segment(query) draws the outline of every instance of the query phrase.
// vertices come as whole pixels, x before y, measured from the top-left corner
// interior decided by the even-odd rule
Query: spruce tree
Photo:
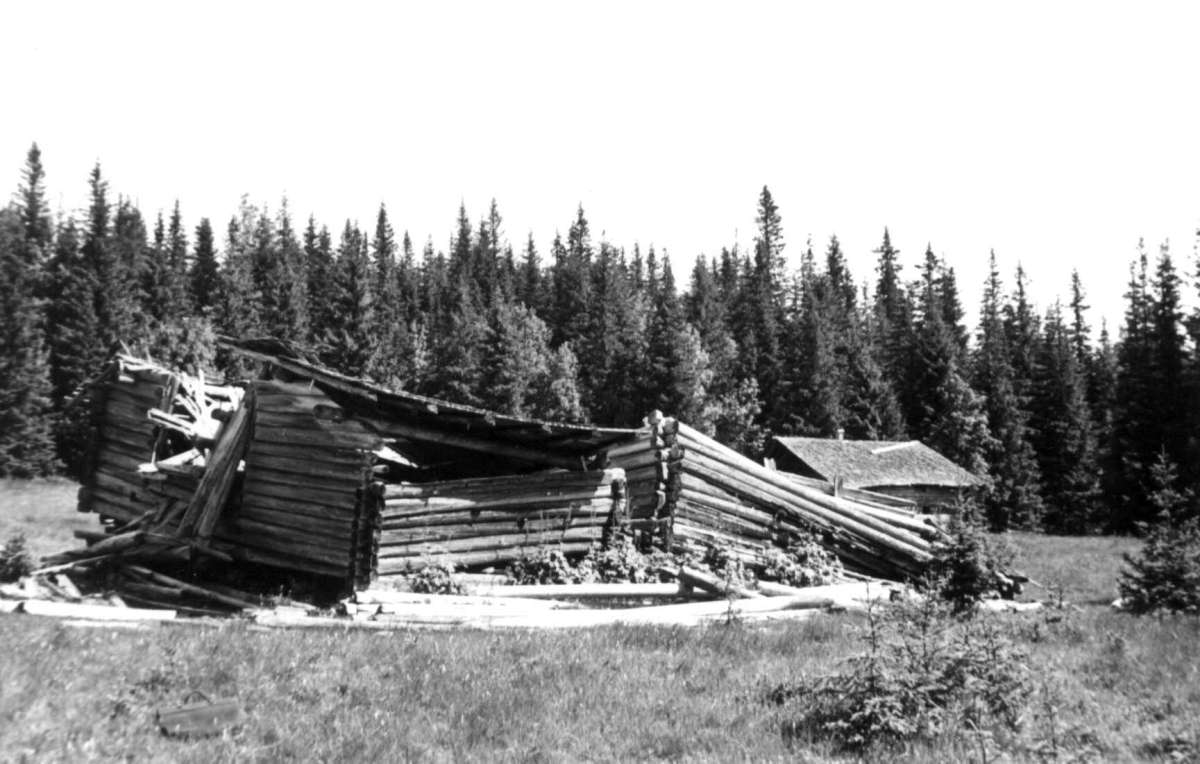
[[[167,238],[168,258],[170,277],[170,299],[174,306],[174,314],[178,316],[189,314],[193,312],[188,285],[188,268],[187,257],[188,243],[178,199],[176,199],[168,226]]]
[[[363,376],[375,351],[374,340],[371,334],[373,323],[372,277],[368,243],[366,237],[356,225],[347,220],[340,238],[333,274],[332,311],[337,318],[335,325],[327,330],[321,344],[322,361],[348,375]]]
[[[566,245],[556,236],[552,250],[554,260],[551,273],[553,298],[550,325],[554,333],[555,345],[565,342],[577,343],[587,331],[590,282],[590,269],[593,253],[589,224],[580,205],[575,219],[569,228]]]
[[[264,333],[262,314],[262,299],[256,284],[253,259],[255,232],[258,227],[258,211],[243,197],[237,215],[231,218],[227,230],[224,260],[221,265],[219,301],[216,312],[216,325],[220,333],[236,338],[257,337]],[[218,364],[236,378],[251,373],[250,364],[223,349],[218,355]]]
[[[35,143],[28,152],[16,209],[0,209],[0,477],[25,477],[49,475],[57,467],[51,431],[52,409],[48,355],[46,346],[44,306],[38,297],[41,267],[47,256],[50,243],[50,224],[44,199],[43,172],[38,148]]]
[[[1156,394],[1153,316],[1154,312],[1149,280],[1149,261],[1143,245],[1139,242],[1137,260],[1131,265],[1122,338],[1117,350],[1117,371],[1114,395],[1111,463],[1114,503],[1112,529],[1119,532],[1129,532],[1135,529],[1137,523],[1147,520],[1144,486],[1155,457],[1159,452],[1158,423],[1154,418],[1156,409],[1152,396]]]
[[[902,265],[899,260],[899,251],[891,245],[889,230],[885,228],[882,243],[874,252],[878,255],[876,270],[878,274],[873,307],[876,342],[880,349],[880,359],[885,378],[891,385],[903,410],[907,396],[904,387],[907,371],[908,351],[912,343],[912,306],[901,276]]]
[[[395,236],[385,208],[381,203],[377,216],[375,231],[371,246],[373,262],[372,295],[372,325],[368,333],[374,344],[374,351],[368,365],[369,375],[388,384],[399,386],[411,380],[408,358],[412,350],[409,345],[405,306],[402,294],[402,280],[399,273],[400,265],[397,261]]]
[[[141,296],[143,301],[141,310],[152,323],[160,323],[166,320],[180,308],[179,301],[172,299],[173,275],[171,271],[170,254],[167,243],[165,222],[161,212],[157,216],[153,234],[153,240],[146,257],[141,277]]]
[[[908,420],[912,434],[956,463],[984,480],[988,478],[986,456],[993,447],[983,400],[969,385],[959,364],[959,346],[954,332],[945,323],[945,311],[939,286],[939,265],[929,249],[927,253],[926,266],[919,286],[922,296],[909,372],[909,389],[913,395],[913,410]]]
[[[310,323],[310,338],[315,341],[319,341],[335,327],[336,317],[333,307],[333,253],[331,237],[327,228],[323,226],[318,230],[314,216],[310,215],[303,238],[303,249]]]
[[[994,251],[990,255],[990,268],[982,299],[978,339],[973,361],[974,386],[985,398],[989,427],[993,440],[987,456],[992,483],[985,499],[985,508],[991,528],[1035,527],[1044,511],[1040,493],[1040,474],[1032,442],[1028,411],[1021,404],[1014,389],[1010,350],[1002,316],[1002,288]]]
[[[1098,519],[1098,503],[1100,488],[1091,416],[1086,397],[1086,381],[1078,363],[1069,328],[1064,322],[1060,306],[1056,304],[1047,314],[1044,333],[1036,359],[1032,407],[1034,415],[1035,442],[1047,508],[1043,522],[1048,531],[1063,533],[1082,533],[1093,529]]]
[[[94,269],[85,261],[81,252],[80,237],[73,221],[69,219],[58,228],[51,271],[50,303],[48,313],[52,399],[57,413],[54,437],[57,454],[66,466],[68,474],[77,476],[88,440],[87,417],[70,410],[84,382],[96,374],[106,359],[105,347],[98,339],[100,324],[96,311],[98,281]]]
[[[97,305],[106,347],[112,347],[120,341],[132,346],[139,342],[153,319],[145,309],[150,299],[143,289],[151,261],[148,233],[143,215],[131,200],[123,197],[119,199],[113,216],[111,236],[101,247],[102,256],[99,261],[100,300]]]
[[[213,311],[218,302],[220,283],[220,269],[217,259],[212,226],[208,218],[202,218],[196,229],[196,236],[193,254],[193,261],[189,275],[190,301],[195,310],[202,315],[207,315]]]
[[[292,223],[286,197],[281,204],[275,227],[275,243],[278,258],[274,274],[275,308],[279,323],[275,330],[277,336],[290,341],[304,343],[310,334],[311,313],[309,304],[307,282],[307,259],[299,241]]]

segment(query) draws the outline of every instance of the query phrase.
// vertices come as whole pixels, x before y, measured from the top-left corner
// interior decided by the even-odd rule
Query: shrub
[[[1155,523],[1148,527],[1144,524],[1139,528],[1145,535],[1145,544],[1137,557],[1125,554],[1125,568],[1121,573],[1118,585],[1125,607],[1133,613],[1165,612],[1200,614],[1200,518],[1188,515],[1193,498],[1190,492],[1176,489],[1177,475],[1174,465],[1163,455],[1151,470],[1154,487],[1150,499],[1156,510]]]
[[[670,565],[670,558],[662,553],[654,553],[646,554],[639,550],[633,538],[628,533],[615,533],[604,546],[593,546],[578,567],[590,569],[596,581],[606,583],[626,582],[639,583],[658,581],[660,577],[658,571],[659,566]]]
[[[1033,688],[1023,654],[995,617],[963,619],[954,616],[952,604],[932,595],[913,602],[895,603],[885,612],[870,606],[863,634],[866,650],[848,660],[842,672],[772,689],[767,698],[796,712],[784,725],[787,737],[830,741],[840,750],[858,753],[874,748],[894,748],[921,741],[929,743],[981,734],[993,739],[1019,730]]]
[[[446,562],[438,562],[426,566],[408,576],[408,582],[411,590],[416,593],[435,594],[464,594],[464,589],[461,584],[453,579],[454,566]]]
[[[785,550],[772,550],[766,554],[762,572],[764,577],[787,585],[801,587],[831,584],[842,579],[843,570],[840,560],[813,537],[809,537],[795,542]]]
[[[26,537],[22,534],[18,534],[9,538],[0,552],[0,583],[6,583],[13,582],[30,573],[35,569],[34,560],[26,545]]]
[[[952,604],[954,609],[960,613],[972,610],[978,601],[990,595],[1000,594],[1007,596],[1014,593],[1013,583],[1004,571],[1013,562],[1014,554],[1007,544],[984,533],[973,506],[964,503],[952,516],[948,530],[951,539],[937,548],[930,575],[938,583],[930,589]]]
[[[572,563],[561,550],[551,547],[541,547],[531,556],[523,558],[509,565],[505,573],[517,584],[549,584],[582,583],[594,580],[595,573],[586,558],[579,564]]]

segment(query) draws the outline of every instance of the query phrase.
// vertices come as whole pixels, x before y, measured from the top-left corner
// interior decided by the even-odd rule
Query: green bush
[[[1200,614],[1200,519],[1191,513],[1193,498],[1190,492],[1178,490],[1176,468],[1163,455],[1151,470],[1154,486],[1150,499],[1156,510],[1155,523],[1140,528],[1145,535],[1145,543],[1138,556],[1124,555],[1125,567],[1118,582],[1120,593],[1126,608],[1135,613],[1166,612]]]
[[[34,560],[26,545],[26,538],[22,533],[9,538],[0,552],[0,583],[8,583],[13,582],[30,573],[35,569]]]
[[[464,594],[464,589],[461,584],[453,579],[454,565],[444,562],[438,562],[426,566],[408,576],[409,587],[413,592],[431,594]]]
[[[660,552],[644,553],[640,550],[632,537],[626,533],[616,533],[609,539],[607,545],[595,545],[580,563],[579,568],[590,569],[595,581],[606,583],[617,583],[621,582],[638,583],[655,582],[660,580],[659,568],[673,564],[670,556]]]
[[[772,550],[766,554],[762,571],[763,577],[791,586],[801,587],[831,584],[842,579],[843,569],[840,560],[814,538],[810,537],[794,543],[785,550]]]
[[[1014,553],[1004,541],[985,535],[973,505],[963,504],[953,515],[948,529],[949,541],[937,547],[931,571],[931,578],[938,583],[930,588],[951,604],[956,611],[965,612],[973,609],[979,600],[998,594],[1008,596],[1014,593],[1012,581],[1005,572],[1014,559]]]
[[[906,747],[918,742],[932,743],[985,734],[992,742],[1019,731],[1033,688],[1025,656],[996,617],[964,619],[955,616],[951,603],[931,595],[913,602],[895,603],[883,611],[871,606],[862,636],[867,649],[847,661],[841,672],[774,688],[767,693],[768,700],[787,707],[790,712],[783,731],[790,740],[825,740],[844,752],[862,753],[869,750]]]
[[[585,559],[579,564],[573,563],[561,550],[551,547],[541,547],[533,554],[510,564],[506,570],[506,574],[516,584],[551,584],[584,583],[595,580],[595,572]]]

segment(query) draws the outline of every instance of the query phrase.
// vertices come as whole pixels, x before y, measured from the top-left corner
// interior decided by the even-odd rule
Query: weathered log
[[[467,587],[471,593],[492,598],[548,599],[627,599],[686,596],[676,583],[586,583],[582,584],[545,584],[482,586]]]
[[[177,531],[181,537],[197,537],[206,543],[212,532],[233,488],[233,482],[248,439],[252,419],[253,395],[247,395],[239,409],[223,429],[220,438],[209,459],[205,472],[199,481],[196,491],[184,512]]]
[[[80,603],[67,603],[32,599],[23,601],[20,609],[27,614],[50,617],[78,619],[97,621],[157,621],[174,619],[176,614],[174,610],[153,610]]]

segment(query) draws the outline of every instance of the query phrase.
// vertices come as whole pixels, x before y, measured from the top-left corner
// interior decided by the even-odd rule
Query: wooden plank
[[[204,473],[200,479],[195,493],[186,508],[179,525],[178,534],[183,537],[198,537],[202,544],[207,542],[231,493],[238,466],[247,445],[254,402],[253,395],[249,394],[221,431],[218,441],[212,450]]]
[[[436,495],[458,495],[476,492],[489,494],[513,488],[532,491],[549,490],[571,487],[608,485],[625,477],[624,471],[619,469],[608,470],[536,472],[512,475],[470,478],[422,483],[411,483],[389,484],[385,487],[384,498],[422,497]]]

